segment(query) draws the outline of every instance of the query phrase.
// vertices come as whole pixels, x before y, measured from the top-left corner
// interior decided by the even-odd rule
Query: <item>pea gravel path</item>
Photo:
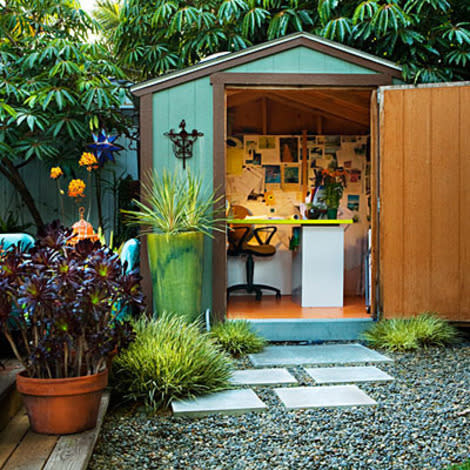
[[[275,386],[263,386],[254,388],[262,400],[270,407],[264,413],[251,413],[236,417],[215,416],[197,418],[151,417],[139,412],[131,414],[122,408],[109,413],[90,464],[89,470],[116,469],[286,469],[411,469],[442,469],[452,463],[462,462],[470,457],[470,343],[462,346],[444,349],[435,348],[417,353],[395,354],[387,353],[396,362],[380,364],[380,368],[395,378],[393,382],[360,384],[360,388],[378,402],[377,406],[340,409],[321,409],[288,411],[281,405],[274,392]],[[301,385],[314,385],[314,381],[299,367],[289,368]],[[249,362],[239,362],[239,368],[249,367]]]

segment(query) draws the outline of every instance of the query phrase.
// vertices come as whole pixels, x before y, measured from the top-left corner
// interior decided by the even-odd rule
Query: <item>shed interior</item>
[[[226,195],[229,206],[244,206],[250,215],[262,218],[304,218],[309,203],[322,207],[321,193],[315,190],[316,175],[324,170],[341,172],[345,185],[338,213],[339,219],[353,219],[356,223],[345,225],[344,240],[344,305],[340,307],[300,307],[292,297],[292,268],[294,228],[290,226],[276,226],[277,230],[270,244],[276,247],[275,255],[268,257],[255,257],[254,282],[279,288],[283,296],[277,300],[273,292],[264,291],[261,300],[256,300],[255,295],[240,291],[231,293],[227,305],[227,318],[369,318],[366,300],[368,263],[367,254],[370,249],[370,151],[369,144],[371,87],[236,87],[226,88]],[[227,256],[227,278],[229,287],[246,281],[246,260],[244,256]]]

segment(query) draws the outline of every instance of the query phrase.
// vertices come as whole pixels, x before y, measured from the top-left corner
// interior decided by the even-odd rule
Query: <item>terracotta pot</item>
[[[32,430],[38,433],[47,434],[68,434],[80,432],[95,427],[99,409],[102,392],[106,387],[108,382],[108,369],[98,374],[71,378],[53,379],[44,379],[30,378],[24,375],[24,372],[17,374],[17,390],[22,394]]]

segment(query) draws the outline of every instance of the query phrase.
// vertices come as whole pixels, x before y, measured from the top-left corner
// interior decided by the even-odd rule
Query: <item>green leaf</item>
[[[341,17],[329,21],[325,26],[322,31],[322,35],[326,38],[333,40],[336,40],[340,42],[344,42],[348,36],[350,36],[352,32],[352,24],[350,19]]]

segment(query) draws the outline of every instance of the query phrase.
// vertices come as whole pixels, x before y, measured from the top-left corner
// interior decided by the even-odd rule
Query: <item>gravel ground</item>
[[[416,353],[385,353],[396,360],[393,364],[373,364],[395,377],[395,382],[383,384],[362,384],[358,386],[378,402],[378,406],[341,409],[321,409],[294,411],[286,411],[270,387],[255,387],[261,399],[269,406],[269,410],[260,414],[251,413],[236,417],[174,418],[170,416],[149,417],[142,412],[119,408],[109,412],[89,466],[90,470],[113,469],[304,469],[444,469],[448,464],[461,462],[470,458],[470,344],[444,349],[434,348]],[[301,367],[289,369],[303,386],[314,384]],[[240,369],[248,364],[238,361]]]

